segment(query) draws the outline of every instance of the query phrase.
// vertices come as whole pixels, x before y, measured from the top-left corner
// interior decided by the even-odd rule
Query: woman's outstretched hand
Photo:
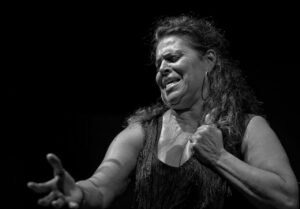
[[[46,196],[38,200],[38,204],[44,206],[52,206],[56,208],[60,208],[66,205],[70,208],[79,208],[79,203],[83,200],[83,195],[82,191],[76,184],[74,180],[70,174],[64,169],[61,162],[59,158],[53,154],[48,154],[47,159],[53,168],[54,174],[54,178],[46,182],[40,183],[32,182],[28,182],[27,186],[31,189],[38,193],[47,193]]]

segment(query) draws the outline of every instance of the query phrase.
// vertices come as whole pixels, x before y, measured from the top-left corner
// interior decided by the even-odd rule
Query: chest
[[[165,121],[162,125],[161,131],[159,137],[157,147],[157,153],[158,159],[162,162],[166,164],[174,167],[178,167],[185,163],[191,156],[192,154],[191,147],[192,147],[190,142],[189,139],[192,134],[192,133],[185,131],[183,131],[181,127],[176,124],[171,124]]]

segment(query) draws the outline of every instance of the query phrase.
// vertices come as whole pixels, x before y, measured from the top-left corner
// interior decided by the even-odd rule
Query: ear
[[[204,55],[209,65],[209,67],[208,71],[211,71],[213,69],[217,62],[217,56],[216,52],[212,49],[210,49],[206,51],[205,55]]]

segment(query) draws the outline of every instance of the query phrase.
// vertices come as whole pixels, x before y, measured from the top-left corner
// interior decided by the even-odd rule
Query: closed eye
[[[178,55],[171,55],[169,54],[165,56],[164,59],[169,62],[173,63],[177,61],[178,59],[179,61],[180,56]]]
[[[176,54],[166,54],[161,57],[163,58],[158,59],[156,62],[156,68],[158,69],[160,66],[162,62],[162,60],[165,60],[170,63],[174,63],[178,61],[181,58],[182,54],[180,53]]]

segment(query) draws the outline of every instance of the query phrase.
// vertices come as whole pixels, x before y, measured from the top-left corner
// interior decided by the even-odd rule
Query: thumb
[[[197,140],[192,136],[190,136],[189,139],[190,144],[193,146],[196,144]]]
[[[206,114],[204,122],[206,123],[204,124],[211,125],[213,124],[213,118],[211,113],[207,113],[209,114]]]
[[[208,114],[206,114],[204,121],[205,124],[208,125],[212,125],[214,124],[214,120],[217,113],[217,108],[213,108]]]

